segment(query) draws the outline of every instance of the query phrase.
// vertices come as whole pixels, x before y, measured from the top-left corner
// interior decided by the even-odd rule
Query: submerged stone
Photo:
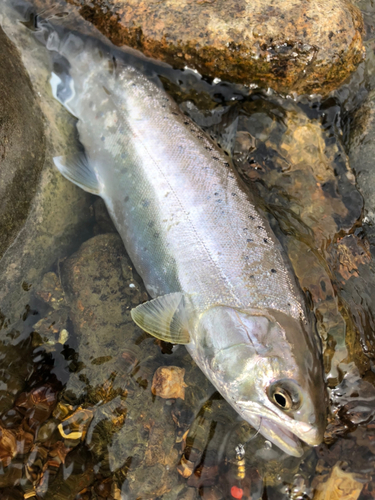
[[[375,245],[375,173],[374,165],[375,149],[375,91],[371,91],[366,101],[353,115],[351,124],[350,149],[349,157],[351,166],[356,174],[356,179],[358,187],[364,199],[364,217],[362,221],[363,226],[373,248]]]
[[[96,25],[115,45],[128,45],[143,52],[147,56],[159,59],[179,68],[189,67],[208,77],[272,88],[280,92],[315,93],[327,93],[338,86],[356,67],[363,58],[362,34],[363,23],[360,11],[346,0],[341,1],[329,0],[323,4],[317,0],[308,1],[260,0],[221,0],[211,1],[189,0],[170,0],[165,2],[129,0],[115,0],[110,3],[94,0],[66,0],[70,3],[81,6],[81,14]]]
[[[30,204],[36,191],[39,175],[43,166],[45,151],[45,138],[42,114],[29,77],[22,63],[18,50],[5,35],[4,31],[0,28],[0,42],[2,49],[0,53],[0,153],[1,160],[0,177],[0,258],[14,238],[27,217]]]
[[[20,15],[5,4],[2,8],[2,28],[6,35],[0,32],[0,39],[2,48],[0,82],[1,109],[0,114],[0,153],[2,157],[0,165],[0,305],[3,329],[12,327],[20,316],[19,312],[28,307],[33,289],[43,275],[59,258],[63,258],[85,238],[89,230],[91,196],[65,180],[54,166],[52,158],[70,150],[74,141],[75,128],[73,119],[52,96],[49,82],[52,66],[50,53],[35,39],[32,32],[19,22]]]

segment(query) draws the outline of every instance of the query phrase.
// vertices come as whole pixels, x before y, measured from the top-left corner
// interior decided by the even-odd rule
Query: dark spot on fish
[[[236,196],[236,193],[231,193],[232,196]]]
[[[263,241],[265,242],[263,243],[268,243],[268,239],[266,238],[265,237]]]
[[[158,232],[156,232],[153,234],[154,238],[158,238],[160,235],[160,233]]]
[[[248,230],[247,226],[246,228],[243,228],[243,231],[247,231]]]
[[[197,138],[201,140],[203,139],[203,136],[197,135]]]
[[[221,203],[223,201],[220,199],[216,201],[219,203]]]
[[[178,113],[174,111],[171,112],[171,113],[176,116],[178,116]]]
[[[134,87],[136,86],[136,83],[132,83],[131,86]]]
[[[250,239],[250,238],[246,240],[248,243],[253,242],[253,239]]]
[[[219,143],[217,143],[218,147],[221,148],[222,148],[221,144]]]
[[[205,146],[205,149],[209,151],[212,151],[214,149],[208,146]]]
[[[107,95],[111,95],[111,92],[104,86],[103,85],[103,89]]]
[[[212,156],[212,160],[213,159],[218,161],[220,159],[218,157]]]
[[[149,226],[150,228],[154,226],[155,224],[155,222],[154,221],[150,221],[148,224],[148,228]]]
[[[224,162],[224,164],[227,168],[228,167],[230,166],[228,162]],[[232,176],[228,176],[232,179],[235,177]]]
[[[124,198],[124,202],[130,201],[129,200],[129,196],[127,196]]]
[[[144,207],[148,207],[150,205],[150,201],[148,200],[143,200],[142,202],[142,206]]]
[[[244,259],[247,260],[249,259],[249,256],[245,256]]]
[[[291,307],[291,305],[288,301],[287,305],[290,307]]]
[[[324,293],[325,291],[326,293],[326,285],[324,281],[322,279],[320,282],[321,287]]]
[[[258,229],[262,230],[265,229],[261,226],[258,226],[257,225]]]
[[[275,269],[271,269],[271,273],[276,273],[277,271]]]
[[[187,125],[189,124],[189,121],[185,120],[187,121],[184,121],[184,124]]]
[[[254,279],[256,277],[253,275],[248,276],[252,279]]]
[[[216,196],[220,193],[217,192],[215,192],[214,195]]]
[[[166,108],[166,105],[164,104],[161,105],[162,108]]]
[[[224,154],[228,156],[229,156],[229,153],[228,152],[224,150]]]
[[[256,219],[254,217],[250,215],[249,218],[249,219],[254,220]]]

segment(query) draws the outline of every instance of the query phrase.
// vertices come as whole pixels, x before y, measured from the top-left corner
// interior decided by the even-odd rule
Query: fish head
[[[307,323],[298,321],[282,312],[271,310],[259,310],[243,311],[228,307],[218,306],[208,310],[201,317],[198,327],[198,340],[197,353],[200,366],[226,400],[232,405],[242,418],[252,425],[267,439],[290,455],[301,456],[304,451],[302,442],[314,447],[322,442],[326,421],[327,403],[319,341]]]

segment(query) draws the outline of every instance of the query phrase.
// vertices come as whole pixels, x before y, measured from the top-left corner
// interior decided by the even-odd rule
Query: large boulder
[[[75,128],[73,119],[52,96],[49,83],[52,67],[49,53],[34,37],[32,31],[19,22],[20,15],[5,2],[2,6],[2,27],[4,31],[0,33],[1,52],[0,60],[0,153],[2,157],[0,165],[0,321],[10,329],[29,306],[32,289],[44,273],[60,258],[64,258],[68,249],[76,248],[87,234],[88,223],[91,219],[90,206],[93,198],[63,178],[52,163],[53,156],[63,154],[71,148],[74,141]]]
[[[27,217],[31,201],[36,191],[39,175],[43,165],[45,153],[45,138],[42,114],[30,81],[16,48],[5,35],[4,31],[0,27],[0,44],[2,48],[0,55],[0,153],[1,160],[0,173],[0,257],[12,241]]]
[[[99,0],[66,0],[70,3],[81,6],[81,15],[93,23],[116,45],[128,45],[143,52],[147,56],[159,59],[179,68],[190,67],[207,76],[250,85],[255,84],[265,88],[271,87],[280,92],[315,93],[327,93],[338,86],[356,67],[363,58],[363,47],[362,43],[363,21],[359,9],[346,0],[328,0],[323,3],[319,0],[169,0],[161,2],[153,0],[114,0],[110,5]]]

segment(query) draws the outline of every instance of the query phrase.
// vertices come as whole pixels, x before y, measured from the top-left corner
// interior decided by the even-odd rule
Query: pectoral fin
[[[188,322],[187,309],[184,298],[184,294],[180,293],[172,293],[155,299],[142,304],[131,310],[131,315],[133,320],[137,325],[148,333],[161,340],[176,344],[189,344],[190,338],[188,327]]]
[[[84,152],[77,152],[76,154],[67,156],[54,157],[53,160],[55,165],[62,175],[75,184],[85,190],[93,194],[100,195],[100,186],[95,172],[89,162]]]

